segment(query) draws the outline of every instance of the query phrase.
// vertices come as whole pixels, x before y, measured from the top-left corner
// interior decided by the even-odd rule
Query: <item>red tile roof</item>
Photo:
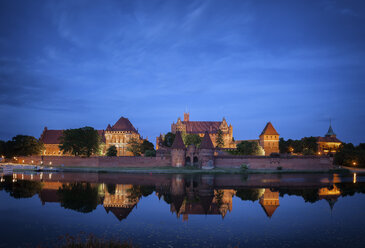
[[[221,124],[221,122],[219,121],[183,121],[182,123],[186,125],[186,132],[189,133],[203,133],[206,131],[210,133],[217,133],[218,130]]]
[[[180,132],[176,132],[175,138],[173,144],[172,143],[171,149],[186,149],[186,147],[184,143]]]
[[[328,137],[329,136],[325,137],[317,137],[317,142],[331,142],[342,143],[340,140],[335,137],[331,136],[333,137]]]
[[[121,117],[111,128],[109,124],[106,130],[107,131],[130,131],[138,133],[137,132],[137,131],[132,124],[127,118],[123,117]]]
[[[210,136],[208,132],[205,132],[205,134],[202,141],[200,145],[200,149],[214,149],[214,146],[211,140]]]
[[[40,140],[45,144],[58,144],[60,143],[59,139],[62,135],[63,134],[63,130],[49,130],[45,128],[41,136]]]
[[[45,144],[60,144],[60,138],[63,134],[63,130],[48,130],[46,127],[41,135],[40,140]],[[106,143],[105,142],[105,139],[104,130],[97,130],[98,133],[101,138],[102,142]]]
[[[260,136],[263,135],[279,135],[271,123],[272,122],[268,122],[260,135]]]

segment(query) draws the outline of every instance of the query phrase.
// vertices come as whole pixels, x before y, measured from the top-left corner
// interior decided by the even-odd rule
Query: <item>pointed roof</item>
[[[175,138],[173,143],[171,147],[171,149],[186,149],[186,148],[181,135],[181,132],[177,131],[179,132],[176,132]]]
[[[133,207],[129,207],[125,208],[121,207],[104,207],[107,213],[112,212],[119,221],[123,221],[122,220],[127,218],[127,217],[131,212],[133,210],[134,206]]]
[[[279,205],[265,205],[261,204],[261,205],[265,212],[268,217],[271,218],[278,206]]]
[[[209,133],[206,131],[202,141],[200,145],[200,149],[214,149],[214,146],[211,140]]]
[[[332,136],[336,136],[336,135],[333,130],[331,124],[330,125],[328,131],[325,135],[327,137]]]
[[[129,120],[128,118],[122,117],[112,126],[111,128],[109,124],[106,130],[107,131],[130,131],[138,133],[137,131]]]
[[[272,122],[268,122],[260,135],[260,136],[263,135],[279,135],[271,123]]]

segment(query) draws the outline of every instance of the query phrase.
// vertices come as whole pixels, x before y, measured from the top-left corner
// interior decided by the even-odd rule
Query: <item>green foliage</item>
[[[192,145],[196,145],[194,146],[199,147],[201,143],[202,139],[198,134],[185,134],[187,135],[183,135],[183,140],[185,145],[187,146]]]
[[[349,143],[347,144],[345,143],[341,145],[339,149],[336,153],[334,157],[334,164],[339,165],[355,167],[365,167],[365,147],[364,143],[359,144],[358,146],[354,146],[353,144]]]
[[[216,138],[216,142],[217,146],[215,147],[222,148],[224,147],[224,144],[223,133],[221,129],[218,129]]]
[[[101,143],[99,134],[94,128],[90,127],[82,127],[84,128],[72,129],[63,130],[63,134],[60,139],[60,149],[65,153],[70,153],[74,155],[85,156],[89,157],[94,154],[98,154],[100,143]]]
[[[248,169],[248,165],[246,164],[242,164],[240,167],[241,170],[247,170]]]
[[[107,149],[106,156],[111,157],[117,156],[117,150],[115,146],[113,145],[111,146]]]
[[[305,137],[300,140],[295,140],[289,139],[286,141],[282,138],[279,139],[279,147],[280,153],[296,153],[306,155],[315,155],[318,151],[317,138],[315,137]]]
[[[175,138],[175,134],[174,134],[170,132],[168,132],[164,137],[163,144],[164,146],[171,147],[173,143]]]
[[[141,143],[139,139],[137,138],[132,138],[126,143],[128,144],[127,151],[131,152],[133,155],[134,156],[141,156],[142,153],[141,148]]]
[[[58,191],[58,195],[60,196],[61,206],[67,209],[71,209],[80,212],[87,213],[92,211],[97,208],[98,202],[98,191],[96,187],[92,187],[89,183],[72,183],[68,185],[63,184],[62,187]]]
[[[32,136],[22,135],[18,135],[14,137],[13,137],[11,141],[6,141],[8,142],[1,141],[0,144],[0,148],[1,152],[0,155],[4,155],[9,158],[15,156],[21,156],[40,155],[42,151],[44,148],[43,143]]]
[[[0,140],[0,157],[2,156],[6,156],[5,155],[6,142],[2,140]]]
[[[144,154],[146,158],[147,157],[156,157],[156,151],[154,150],[146,150]]]
[[[141,147],[140,149],[142,154],[145,154],[147,150],[148,151],[153,151],[155,150],[154,147],[153,143],[152,143],[147,140],[143,140],[142,144],[140,145]]]
[[[42,182],[23,180],[18,180],[14,182],[11,180],[13,180],[12,176],[4,176],[4,182],[0,183],[0,190],[4,190],[9,193],[11,197],[16,198],[29,198],[34,196],[35,195],[40,193],[42,189]]]
[[[238,155],[261,155],[262,153],[262,149],[257,142],[256,142],[243,141],[238,144],[236,150],[230,152],[231,154]]]
[[[240,198],[240,199],[246,201],[244,200],[249,200],[253,202],[254,202],[259,199],[263,192],[261,189],[254,188],[250,188],[248,189],[238,189],[236,193],[236,196]]]

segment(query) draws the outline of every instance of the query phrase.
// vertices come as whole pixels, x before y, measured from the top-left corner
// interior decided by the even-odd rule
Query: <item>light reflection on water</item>
[[[365,218],[363,211],[365,204],[365,175],[358,174],[340,175],[317,174],[219,175],[165,175],[74,173],[27,173],[20,173],[9,175],[2,175],[0,182],[0,247],[21,246],[51,245],[58,240],[59,236],[67,234],[76,235],[81,232],[90,233],[101,237],[128,240],[141,247],[230,247],[283,247],[288,246],[309,247],[329,246],[344,247],[359,247],[363,244],[365,234],[364,230]]]

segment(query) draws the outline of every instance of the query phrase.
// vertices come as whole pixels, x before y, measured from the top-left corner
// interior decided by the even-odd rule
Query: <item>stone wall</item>
[[[284,170],[327,170],[333,168],[332,159],[327,157],[305,156],[278,158],[274,158],[262,156],[214,156],[214,163],[217,168],[240,168],[241,165],[246,164],[251,169],[276,169],[280,166]],[[159,167],[172,166],[171,162],[171,158],[159,157],[131,157],[127,156],[123,157],[105,157],[105,156],[85,158],[68,156],[43,156],[43,164],[50,166],[58,166],[62,165],[66,166],[83,167],[102,167],[106,168],[117,167]],[[40,156],[32,156],[28,157],[18,157],[16,162],[20,164],[29,164],[40,165],[42,160]],[[185,163],[184,156],[178,156],[181,157],[181,163]],[[175,166],[180,161],[176,161]]]
[[[62,165],[66,166],[83,167],[102,167],[106,168],[115,167],[159,167],[170,166],[171,162],[171,159],[156,157],[131,157],[127,156],[123,157],[104,157],[106,156],[83,158],[79,157],[63,156],[43,156],[43,164],[50,166],[58,166]],[[32,156],[28,157],[18,157],[16,162],[20,164],[29,164],[40,165],[42,160],[41,156]]]
[[[287,169],[294,170],[327,170],[333,168],[333,162],[331,158],[326,157],[306,156],[294,157],[276,158],[261,156],[215,156],[215,166],[218,168],[240,168],[241,165],[245,164],[251,169],[275,169],[280,166],[283,170]]]

